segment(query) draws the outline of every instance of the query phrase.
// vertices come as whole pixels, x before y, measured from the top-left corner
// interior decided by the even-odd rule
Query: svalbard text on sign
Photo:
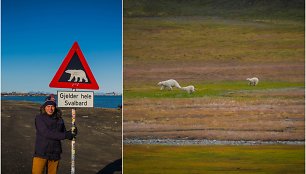
[[[57,94],[58,102],[58,107],[71,107],[75,108],[80,107],[93,107],[94,93],[91,91],[58,91],[58,96]]]

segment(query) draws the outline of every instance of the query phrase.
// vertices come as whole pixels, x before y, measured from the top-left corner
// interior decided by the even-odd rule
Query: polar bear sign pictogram
[[[49,87],[60,88],[84,89],[92,89],[96,90],[100,89],[93,75],[77,42],[75,42],[65,58],[49,85]]]

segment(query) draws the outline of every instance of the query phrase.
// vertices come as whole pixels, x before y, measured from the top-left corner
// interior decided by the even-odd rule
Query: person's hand
[[[65,134],[65,139],[67,139],[71,140],[77,136],[71,132],[73,131],[66,131]]]
[[[75,127],[75,128],[73,132],[72,133],[76,136],[78,134],[78,130],[76,126]]]

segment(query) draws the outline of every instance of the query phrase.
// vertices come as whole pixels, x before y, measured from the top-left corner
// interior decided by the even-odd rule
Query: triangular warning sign
[[[60,88],[84,89],[94,89],[98,91],[99,87],[90,69],[80,48],[77,42],[75,42],[65,58],[49,85],[49,87]]]

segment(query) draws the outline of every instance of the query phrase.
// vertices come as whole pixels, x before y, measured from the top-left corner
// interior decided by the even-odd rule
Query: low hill
[[[214,16],[236,18],[242,18],[240,19],[248,18],[271,19],[304,20],[305,8],[305,1],[303,0],[234,0],[165,0],[124,0],[124,17],[136,17],[171,16]]]

